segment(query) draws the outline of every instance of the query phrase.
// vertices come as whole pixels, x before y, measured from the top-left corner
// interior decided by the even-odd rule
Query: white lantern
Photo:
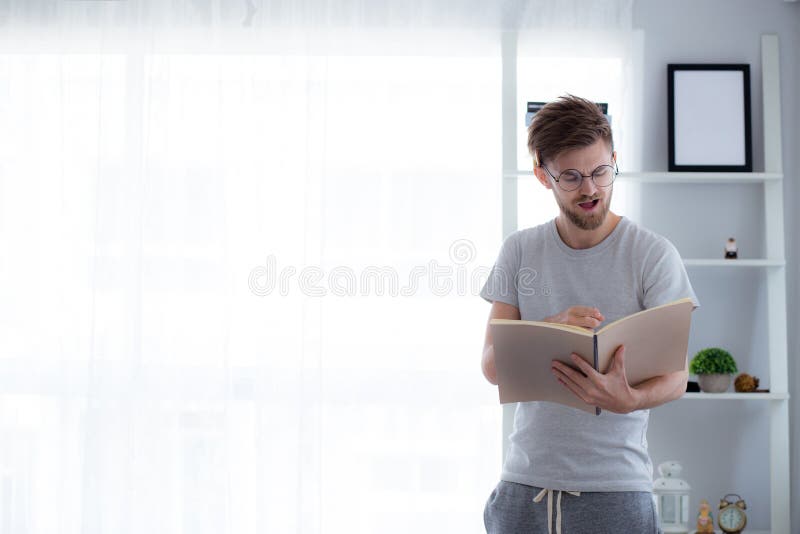
[[[689,534],[689,503],[690,487],[686,481],[678,478],[682,470],[682,466],[678,462],[670,461],[659,464],[658,469],[661,476],[654,482],[654,493],[656,500],[658,513],[662,529],[665,534]]]

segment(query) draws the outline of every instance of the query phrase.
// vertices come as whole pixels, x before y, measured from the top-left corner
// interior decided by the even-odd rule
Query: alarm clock
[[[723,532],[730,534],[739,534],[745,527],[747,522],[747,518],[745,513],[746,505],[744,501],[739,495],[733,494],[729,494],[720,500],[718,518],[718,525]],[[729,497],[736,498],[730,500]]]

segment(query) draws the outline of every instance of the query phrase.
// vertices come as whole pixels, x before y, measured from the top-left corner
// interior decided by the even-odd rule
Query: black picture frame
[[[752,172],[752,145],[750,71],[750,64],[668,64],[668,77],[669,171],[712,172]]]

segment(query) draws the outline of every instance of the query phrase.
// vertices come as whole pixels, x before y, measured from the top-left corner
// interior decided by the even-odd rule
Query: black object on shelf
[[[541,108],[545,106],[547,102],[527,102],[526,112],[525,127],[529,128],[534,116]],[[608,114],[608,103],[596,103],[609,122],[609,125],[611,122],[611,118]]]
[[[689,381],[687,382],[686,391],[688,393],[695,393],[700,392],[700,388],[698,383],[694,381]]]

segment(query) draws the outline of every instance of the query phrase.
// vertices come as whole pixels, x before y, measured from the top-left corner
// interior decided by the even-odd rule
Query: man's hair
[[[536,166],[542,165],[546,161],[551,161],[563,152],[592,145],[599,139],[604,139],[613,150],[612,131],[608,121],[598,105],[586,99],[567,94],[543,106],[535,115],[528,129],[528,148]]]

